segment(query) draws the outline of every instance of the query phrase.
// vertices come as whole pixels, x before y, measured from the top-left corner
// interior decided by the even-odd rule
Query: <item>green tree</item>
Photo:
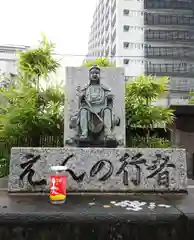
[[[192,91],[190,91],[189,95],[190,99],[189,100],[189,104],[194,104],[194,92]]]
[[[82,64],[82,66],[88,67],[92,67],[93,65],[97,65],[99,67],[113,67],[116,65],[114,64],[110,61],[109,60],[108,58],[95,58],[97,59],[84,60]]]
[[[54,52],[55,46],[52,42],[47,40],[46,36],[42,33],[42,39],[39,43],[38,47],[34,49],[29,49],[25,51],[19,51],[18,67],[21,73],[25,74],[29,77],[34,77],[36,82],[38,77],[39,78],[43,76],[46,78],[51,73],[56,72],[56,71],[60,65],[53,57],[52,55]]]
[[[22,140],[30,137],[32,147],[33,146],[39,146],[40,136],[45,135],[59,135],[63,133],[63,117],[64,95],[64,91],[61,84],[56,85],[52,84],[48,85],[49,77],[50,73],[55,73],[60,64],[53,58],[52,54],[55,46],[47,40],[45,36],[44,36],[38,47],[34,49],[27,49],[26,51],[18,53],[18,74],[14,77],[15,83],[10,85],[6,88],[0,88],[1,95],[4,101],[1,101],[0,108],[0,134],[8,144],[14,141],[22,141]],[[41,84],[39,81],[41,77]]]
[[[133,81],[128,81],[126,84],[126,93],[125,97],[126,111],[126,122],[129,133],[139,128],[145,129],[146,133],[146,137],[145,138],[148,145],[149,145],[150,136],[150,132],[154,127],[158,125],[166,127],[166,125],[172,123],[174,118],[173,110],[163,106],[154,106],[153,102],[162,97],[167,93],[168,89],[167,90],[168,77],[157,79],[151,76],[146,76],[142,75]]]

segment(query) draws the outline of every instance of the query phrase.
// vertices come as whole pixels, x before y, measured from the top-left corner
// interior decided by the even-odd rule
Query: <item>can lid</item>
[[[61,166],[57,165],[59,166],[51,166],[50,169],[52,171],[66,171],[67,169],[67,167],[65,166]]]

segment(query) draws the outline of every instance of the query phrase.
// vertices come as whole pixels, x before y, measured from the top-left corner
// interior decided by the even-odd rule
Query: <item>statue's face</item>
[[[90,79],[92,83],[96,83],[99,82],[100,78],[100,70],[96,68],[92,68],[94,69],[91,69],[90,74]]]

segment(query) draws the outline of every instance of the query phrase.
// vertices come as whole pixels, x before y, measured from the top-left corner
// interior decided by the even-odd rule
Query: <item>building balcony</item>
[[[173,77],[192,78],[194,77],[194,67],[191,67],[189,68],[186,66],[171,64],[150,64],[146,66],[145,67],[145,74],[148,75],[165,76]]]
[[[194,17],[181,16],[175,15],[161,15],[153,13],[146,13],[144,17],[144,21],[145,25],[171,25],[194,26]]]
[[[112,7],[111,8],[111,12],[114,13],[116,9],[116,1],[114,1],[114,3]]]
[[[111,2],[111,6],[117,5],[116,4],[116,0],[114,0]]]
[[[177,42],[187,43],[189,44],[194,43],[194,32],[189,31],[167,30],[152,30],[150,29],[145,31],[145,41],[149,41],[164,42],[173,42],[174,44],[175,40]]]
[[[109,55],[109,47],[105,52],[105,57],[108,57]]]
[[[107,0],[106,5],[105,5],[107,9],[109,6],[110,1],[108,0]]]
[[[154,58],[173,59],[190,60],[194,60],[194,48],[184,47],[147,47],[149,48],[145,48],[145,57],[150,58]]]
[[[108,21],[105,27],[105,32],[108,32],[110,25],[109,21]]]
[[[145,36],[145,41],[158,42],[163,42],[176,43],[180,43],[185,44],[185,43],[189,45],[192,44],[194,44],[194,39],[190,38],[186,39],[186,37],[184,40],[184,37],[177,38],[169,37],[163,38],[165,37],[153,36]]]
[[[115,26],[116,22],[116,15],[115,15],[111,23],[112,28]]]
[[[116,38],[116,28],[115,31],[113,33],[111,37],[111,41],[114,42]]]
[[[161,0],[156,1],[154,0],[144,0],[144,8],[147,9],[178,9],[189,10],[193,8],[193,3],[189,2],[181,1],[171,0],[173,1]]]
[[[167,105],[170,106],[186,106],[190,105],[190,102],[193,98],[193,96],[191,96],[190,91],[187,91],[175,89],[170,89],[167,96]]]
[[[112,48],[111,55],[114,56],[115,56],[116,52],[116,43]]]
[[[190,72],[179,72],[181,71],[172,72],[168,71],[170,72],[155,70],[149,69],[147,70],[146,68],[145,73],[146,75],[150,75],[163,76],[179,77],[184,77],[182,78],[190,77],[188,78],[194,77],[194,71]]]

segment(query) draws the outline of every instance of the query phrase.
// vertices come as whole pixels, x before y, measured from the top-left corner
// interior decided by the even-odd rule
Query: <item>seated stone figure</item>
[[[94,145],[101,146],[99,145],[105,146],[104,143],[112,142],[116,143],[117,142],[113,133],[114,127],[120,125],[120,119],[116,117],[113,113],[113,100],[114,96],[111,94],[111,90],[106,87],[100,83],[100,70],[97,66],[93,66],[89,71],[89,79],[90,81],[88,85],[79,91],[79,110],[77,114],[71,118],[70,123],[70,128],[75,128],[77,132],[77,140],[79,147],[81,143],[88,142],[88,145]],[[100,144],[101,141],[104,144]]]

